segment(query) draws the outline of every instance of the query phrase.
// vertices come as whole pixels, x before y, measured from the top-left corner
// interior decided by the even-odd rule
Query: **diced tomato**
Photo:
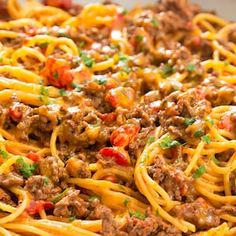
[[[66,10],[70,9],[72,6],[72,0],[44,0],[44,4],[50,6],[62,8]]]
[[[233,125],[231,121],[230,115],[226,115],[222,117],[218,125],[219,128],[224,129],[228,131],[231,131],[233,129]]]
[[[33,215],[37,214],[44,209],[45,210],[49,210],[54,208],[54,206],[51,202],[47,201],[41,201],[43,200],[36,201],[32,200],[29,205],[26,209],[26,211],[29,215]]]
[[[120,30],[124,27],[125,19],[123,14],[117,14],[117,15],[114,20],[112,25],[112,29],[115,30]]]
[[[135,91],[130,87],[119,87],[109,90],[105,98],[106,101],[110,103],[113,107],[119,107],[119,106],[127,108],[131,107],[134,103],[135,95]]]
[[[107,160],[113,159],[117,164],[123,166],[127,166],[129,165],[129,161],[127,156],[128,154],[126,155],[117,149],[115,148],[109,147],[107,147],[102,149],[99,151],[99,155],[100,153],[104,159]]]
[[[30,152],[31,153],[29,153],[25,156],[35,162],[40,162],[41,160],[41,158],[39,154]]]
[[[21,108],[17,102],[16,104],[15,104],[9,108],[9,114],[11,118],[15,121],[18,121],[22,119],[23,113]]]
[[[114,121],[115,121],[116,117],[116,114],[113,112],[109,113],[101,114],[99,114],[99,117],[105,122],[110,123]]]
[[[139,126],[132,124],[128,124],[120,127],[113,131],[110,137],[110,141],[113,146],[124,147],[126,147],[130,142],[134,140],[134,139],[137,135],[139,131]]]
[[[195,36],[193,39],[193,43],[196,48],[199,48],[201,45],[201,37],[199,36]]]
[[[49,85],[52,85],[58,88],[67,88],[72,82],[74,77],[71,71],[70,70],[70,66],[67,61],[60,59],[56,59],[51,57],[50,56],[46,62],[45,67],[41,73],[47,80]]]

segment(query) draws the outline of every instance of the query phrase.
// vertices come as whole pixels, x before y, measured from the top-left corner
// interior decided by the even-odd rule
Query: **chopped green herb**
[[[132,217],[132,216],[139,219],[144,220],[146,219],[146,215],[139,212],[140,211],[136,211],[134,212],[129,212],[130,216]]]
[[[127,15],[128,14],[128,10],[126,8],[124,9],[123,9],[122,13],[123,15]]]
[[[61,200],[62,198],[66,196],[69,190],[69,188],[66,189],[61,193],[56,196],[52,201],[53,204],[55,204]]]
[[[38,167],[38,164],[33,164],[31,165],[24,161],[25,160],[21,157],[17,159],[17,164],[18,164],[20,168],[19,170],[24,177],[27,178],[28,178],[33,175],[35,171]]]
[[[216,165],[219,165],[220,162],[219,161],[214,155],[211,159]]]
[[[104,55],[104,59],[107,60],[111,57],[108,55]]]
[[[138,43],[141,43],[143,41],[144,37],[143,35],[136,35],[136,37],[135,38]]]
[[[186,68],[188,72],[193,72],[196,68],[196,66],[195,65],[190,63],[191,64],[188,64]]]
[[[40,94],[43,95],[48,96],[49,95],[49,91],[48,88],[44,87],[46,86],[41,86],[40,89]]]
[[[69,222],[72,222],[76,220],[76,217],[74,216],[72,216],[68,218]]]
[[[178,146],[182,145],[181,144],[181,143],[177,141],[172,139],[170,136],[167,136],[161,140],[160,144],[159,144],[162,149],[166,149],[171,148]]]
[[[227,66],[231,65],[230,64],[229,61],[224,61],[224,65]]]
[[[208,144],[212,143],[211,142],[211,139],[209,135],[205,135],[201,138],[203,139],[201,140]]]
[[[122,53],[119,53],[119,60],[124,62],[128,60],[128,57]]]
[[[184,121],[184,125],[188,126],[193,124],[196,120],[195,118],[186,118]]]
[[[201,165],[195,172],[193,175],[193,178],[196,179],[202,176],[206,171],[206,169],[204,165]]]
[[[127,198],[126,198],[123,203],[125,203],[123,204],[127,207],[130,200]]]
[[[3,61],[3,58],[1,56],[0,58],[0,63],[4,62]]]
[[[154,136],[150,136],[148,139],[147,143],[150,144],[154,142],[155,141],[155,137]]]
[[[164,79],[165,78],[171,75],[175,72],[175,70],[171,65],[167,63],[167,64],[164,65],[161,70],[161,75]]]
[[[209,125],[210,123],[213,127],[214,124],[214,120],[213,120],[208,117],[206,120],[208,123],[209,121]]]
[[[71,86],[77,91],[75,92],[80,92],[81,90],[81,89],[80,85],[79,85],[75,83],[71,83]]]
[[[127,65],[126,64],[123,68],[123,71],[128,74],[132,71],[131,70],[129,66]]]
[[[90,68],[92,68],[94,63],[94,59],[89,56],[89,55],[85,53],[81,53],[81,59],[86,66]]]
[[[100,85],[103,85],[107,83],[107,78],[103,77],[98,77],[100,78],[96,78],[95,81],[97,83]]]
[[[5,150],[1,149],[0,150],[0,155],[4,158],[2,159],[7,159],[8,158],[8,154]]]
[[[110,45],[110,48],[113,49],[119,49],[120,46],[118,45]]]
[[[48,46],[49,43],[47,42],[46,42],[39,44],[40,49],[41,48],[44,48]]]
[[[152,21],[151,22],[154,27],[158,27],[159,25],[159,21],[156,19],[152,19]]]
[[[66,90],[63,88],[59,90],[60,97],[61,96],[66,96],[67,94]]]
[[[59,77],[59,76],[58,72],[55,72],[53,75],[53,77],[56,81]]]
[[[88,200],[90,202],[101,201],[101,197],[96,195],[89,197]]]
[[[47,185],[49,185],[49,178],[46,176],[44,180],[44,184]]]
[[[202,129],[197,130],[194,134],[194,137],[197,138],[201,137],[204,133],[203,133]]]

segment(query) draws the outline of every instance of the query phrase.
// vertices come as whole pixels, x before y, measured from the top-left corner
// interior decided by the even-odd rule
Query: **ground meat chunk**
[[[7,174],[0,174],[0,186],[3,187],[7,188],[13,186],[22,186],[24,184],[24,180],[23,177],[14,172],[11,172]]]
[[[197,193],[194,188],[193,185],[193,181],[192,179],[185,176],[183,172],[179,169],[173,168],[172,166],[168,165],[162,160],[160,158],[156,158],[154,162],[154,164],[149,167],[148,168],[148,172],[151,177],[167,192],[172,200],[174,200],[185,201],[183,200],[190,201],[196,199]]]
[[[1,201],[12,206],[16,206],[16,205],[12,200],[10,196],[4,189],[0,188],[0,201]]]
[[[84,218],[88,216],[89,215],[89,211],[88,209],[89,203],[83,200],[80,196],[80,191],[78,190],[71,190],[67,193],[69,194],[63,198],[58,202],[56,204],[53,212],[55,216],[66,217],[67,217],[73,216],[79,218]]]
[[[49,179],[47,177],[38,175],[34,175],[36,176],[31,176],[26,182],[25,189],[28,191],[32,194],[35,200],[47,200],[53,197],[53,195],[58,193],[60,192],[60,188],[59,187],[55,188],[53,186]]]
[[[217,214],[216,209],[212,206],[205,200],[202,198],[198,198],[198,199],[191,203],[181,204],[183,205],[177,205],[172,211],[174,215],[176,215],[177,218],[186,220],[196,225],[197,229],[204,230],[211,229],[209,228],[217,227],[220,223],[220,219],[218,215]]]
[[[150,213],[148,213],[148,216],[143,220],[136,218],[133,215],[132,217],[128,219],[127,225],[125,227],[124,231],[128,233],[127,235],[132,236],[166,236],[164,235],[173,236],[182,236],[181,232],[172,225],[169,224],[165,222],[159,217],[157,217]]]
[[[63,163],[62,164],[61,160],[56,157],[52,156],[49,156],[47,157],[41,161],[39,165],[40,171],[41,174],[47,176],[53,183],[57,185],[60,184],[62,188],[66,187],[66,186],[65,182],[68,177],[68,175]]]

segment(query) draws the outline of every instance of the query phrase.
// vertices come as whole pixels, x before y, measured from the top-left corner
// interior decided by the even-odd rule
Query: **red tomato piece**
[[[119,165],[124,166],[128,166],[129,164],[129,162],[126,156],[118,150],[114,148],[110,147],[106,147],[102,149],[99,152],[99,154],[101,154],[103,158],[107,160],[112,159]]]
[[[109,113],[101,114],[99,116],[101,119],[102,120],[105,122],[111,123],[111,122],[115,121],[116,117],[116,114],[113,112]]]
[[[134,139],[137,135],[139,131],[139,127],[136,125],[131,124],[127,124],[120,127],[113,131],[110,137],[110,140],[113,146],[124,147],[126,147],[130,142],[134,140]]]
[[[109,181],[113,183],[117,183],[118,181],[116,176],[112,175],[106,175],[108,176],[104,176],[103,179],[104,180]]]
[[[57,59],[50,57],[46,62],[45,67],[41,73],[47,80],[49,85],[52,85],[58,88],[67,88],[72,82],[74,78],[74,77],[71,71],[69,70],[71,69],[70,66],[67,61],[61,59]]]
[[[105,98],[105,100],[111,104],[111,106],[115,107],[119,107],[119,106],[127,108],[130,108],[134,103],[135,95],[135,91],[130,87],[119,87],[109,90]]]
[[[62,8],[66,10],[70,9],[72,6],[72,0],[44,0],[44,4],[49,6],[58,7]]]
[[[35,162],[40,162],[41,160],[41,158],[39,154],[30,152],[31,153],[29,153],[25,156]]]
[[[219,128],[224,129],[228,131],[231,131],[233,129],[233,125],[231,121],[230,115],[226,115],[222,117],[218,125]]]
[[[11,118],[15,121],[17,121],[21,120],[21,119],[23,115],[23,113],[21,107],[20,108],[19,104],[15,104],[9,108],[9,114]]]
[[[40,201],[36,201],[32,200],[30,203],[30,205],[26,208],[26,212],[30,215],[34,215],[37,214],[44,209],[46,210],[53,209],[54,207],[54,206],[51,202],[39,200]]]

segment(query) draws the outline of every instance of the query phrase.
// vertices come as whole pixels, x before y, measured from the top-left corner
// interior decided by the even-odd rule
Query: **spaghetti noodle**
[[[137,7],[130,11],[109,2],[102,4],[90,4],[83,7],[65,0],[55,1],[47,0],[44,5],[35,0],[26,0],[23,4],[16,0],[8,0],[1,3],[2,19],[0,23],[0,213],[0,235],[83,236],[105,235],[109,236],[168,235],[220,235],[236,235],[236,33],[236,25],[213,14],[203,12],[196,6],[183,1],[163,0],[156,5],[144,8]]]

